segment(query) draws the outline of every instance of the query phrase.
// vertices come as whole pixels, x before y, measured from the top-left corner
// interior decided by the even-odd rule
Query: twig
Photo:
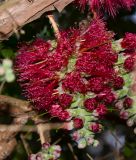
[[[112,135],[119,144],[122,145],[121,141],[119,139],[116,135],[117,134],[115,134],[111,131],[110,131]]]
[[[3,80],[0,86],[0,94],[1,94],[5,84],[5,80],[4,82]]]
[[[105,160],[111,156],[114,155],[112,151],[111,153],[107,154],[102,157],[98,158],[98,160]]]
[[[49,20],[53,28],[57,39],[59,39],[60,35],[57,23],[56,23],[53,15],[48,15]]]
[[[78,158],[75,154],[72,146],[70,143],[67,143],[68,147],[71,152],[73,156],[74,160],[78,160]]]
[[[32,152],[28,144],[25,139],[25,138],[23,134],[21,134],[20,137],[24,146],[25,149],[28,156],[31,154],[32,154]]]
[[[54,145],[58,144],[62,139],[62,137],[58,139],[52,144]]]
[[[87,153],[88,154],[86,154],[89,159],[92,160],[94,159]]]
[[[9,156],[14,149],[17,144],[16,139],[11,139],[11,140],[7,142],[5,141],[6,142],[1,142],[0,145],[0,160],[2,160]]]
[[[0,142],[4,140],[4,141],[7,140],[5,141],[10,140],[23,128],[23,127],[27,121],[28,120],[28,116],[26,115],[24,116],[22,116],[15,118],[14,117],[13,124],[9,125],[3,125],[3,128],[1,125],[0,130]],[[12,126],[14,127],[11,127]]]
[[[32,110],[32,106],[31,106],[30,102],[23,100],[22,100],[8,96],[2,95],[0,95],[0,104],[8,104],[12,107],[16,107],[22,109],[24,112],[28,112]]]
[[[30,125],[27,125],[22,128],[21,129],[19,124],[4,125],[2,123],[0,126],[0,132],[8,131],[9,132],[14,132],[12,131],[16,132],[20,132],[18,131],[25,132],[37,132],[37,128],[34,124],[34,126]],[[46,123],[44,124],[39,124],[43,131],[51,130],[54,129],[63,128],[63,123]]]

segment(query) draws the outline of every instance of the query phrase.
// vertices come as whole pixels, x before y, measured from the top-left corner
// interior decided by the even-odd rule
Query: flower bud
[[[134,123],[133,119],[128,119],[127,121],[127,125],[130,127],[134,125]]]
[[[78,131],[76,131],[72,134],[72,138],[74,141],[78,141],[81,137],[81,136]]]
[[[47,142],[43,144],[42,145],[43,149],[48,149],[50,146],[51,145]]]
[[[97,132],[101,131],[101,125],[97,123],[92,123],[89,127],[89,129],[96,133]]]
[[[80,118],[74,118],[73,121],[74,127],[75,129],[79,129],[83,128],[83,120]]]
[[[120,114],[120,118],[125,120],[128,119],[129,115],[130,114],[126,111],[121,111]]]
[[[78,148],[81,149],[85,148],[87,146],[87,142],[86,142],[85,138],[83,138],[79,140],[78,143]]]
[[[94,139],[91,137],[90,136],[87,140],[88,145],[92,145],[94,143]]]
[[[123,101],[119,100],[121,101],[119,101],[115,104],[115,108],[119,110],[121,110],[123,107]]]
[[[93,146],[96,147],[99,145],[99,141],[98,140],[94,140]]]

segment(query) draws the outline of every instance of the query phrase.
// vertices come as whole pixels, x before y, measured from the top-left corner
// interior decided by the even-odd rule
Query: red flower
[[[124,67],[126,71],[131,72],[133,70],[135,61],[134,58],[130,57],[129,57],[125,60],[124,65]]]
[[[126,33],[124,39],[123,37],[123,41],[121,43],[122,47],[126,49],[126,50],[133,51],[136,49],[136,34],[130,33]]]
[[[90,98],[86,100],[85,99],[84,105],[87,110],[92,111],[97,107],[97,102],[95,98]]]
[[[124,85],[124,79],[122,77],[118,76],[117,76],[115,77],[114,77],[113,81],[113,85],[114,89],[122,89],[122,88]]]
[[[43,40],[39,39],[29,44],[24,45],[19,49],[16,61],[16,71],[18,75],[18,80],[20,84],[24,91],[24,95],[31,101],[36,109],[44,111],[48,111],[51,115],[57,117],[62,120],[69,119],[70,114],[64,109],[71,106],[72,100],[75,93],[78,93],[86,95],[90,91],[95,93],[98,101],[106,104],[110,104],[115,101],[115,96],[112,92],[112,89],[110,85],[108,85],[112,83],[112,79],[115,75],[116,72],[114,66],[118,58],[117,54],[112,50],[111,42],[114,35],[113,33],[108,31],[103,21],[97,18],[93,20],[91,24],[85,29],[74,29],[66,32],[61,32],[58,40],[56,48],[52,48],[52,43],[46,42]],[[85,106],[89,111],[93,111],[96,107],[97,104],[96,99],[89,99],[84,102]],[[57,104],[58,108],[54,108]]]
[[[107,107],[103,104],[98,104],[98,108],[97,106],[96,111],[99,117],[103,117],[107,112]]]
[[[79,51],[81,52],[90,50],[100,46],[102,46],[105,44],[110,44],[111,41],[114,36],[114,33],[110,31],[108,31],[106,27],[106,23],[104,23],[104,21],[99,18],[95,18],[97,19],[93,19],[93,21],[91,23],[85,30],[81,31],[81,34],[79,41],[81,38]],[[104,48],[108,47],[105,45],[106,47]]]
[[[123,105],[127,110],[127,108],[131,108],[133,103],[133,101],[130,97],[126,97],[123,103]]]
[[[63,121],[68,120],[70,117],[70,115],[68,111],[64,110],[59,114],[58,118]]]
[[[71,103],[73,98],[71,95],[64,93],[65,94],[61,94],[59,97],[59,102],[60,104],[63,108],[64,109],[70,106]]]
[[[89,90],[95,93],[98,93],[104,89],[104,82],[103,78],[99,77],[93,77],[95,78],[91,78],[89,81],[88,90]]]
[[[59,116],[61,113],[63,111],[61,106],[59,105],[52,105],[50,109],[50,113],[52,117],[59,117]]]
[[[65,120],[69,119],[70,117],[70,115],[67,111],[63,110],[61,106],[59,105],[52,105],[49,112],[50,113],[52,117],[58,117],[59,119],[64,121]]]
[[[63,79],[62,85],[64,89],[64,90],[68,90],[72,92],[78,92],[85,93],[86,91],[86,87],[84,82],[80,74],[81,73],[75,72],[70,72],[72,73],[68,73],[64,80]]]
[[[119,9],[124,8],[128,10],[130,10],[132,6],[134,6],[136,3],[136,1],[134,0],[113,0],[115,1],[111,0],[75,0],[81,7],[83,9],[86,7],[84,6],[88,4],[90,6],[90,10],[91,9],[99,14],[100,14],[106,11],[107,12],[112,16],[114,17],[117,13],[118,13]]]
[[[97,131],[98,133],[101,129],[101,125],[97,123],[93,123],[89,126],[90,130],[91,130],[96,133]]]
[[[79,129],[83,127],[83,120],[80,118],[75,118],[73,119],[74,127],[75,129]]]
[[[98,94],[96,98],[101,101],[105,102],[107,104],[112,104],[115,100],[116,98],[113,92],[112,94],[112,90],[109,88],[105,88],[103,91]]]

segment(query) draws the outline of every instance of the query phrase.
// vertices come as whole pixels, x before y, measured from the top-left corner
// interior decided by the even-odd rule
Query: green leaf
[[[121,98],[127,95],[129,91],[129,88],[125,86],[124,85],[123,89],[117,91],[117,94],[119,98]]]
[[[1,53],[1,55],[5,58],[12,58],[16,55],[15,54],[12,49],[2,49],[0,53]]]
[[[124,155],[127,157],[131,157],[133,154],[133,152],[130,148],[126,147],[124,149]]]

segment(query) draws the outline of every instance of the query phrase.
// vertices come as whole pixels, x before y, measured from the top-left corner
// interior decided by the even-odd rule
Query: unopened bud
[[[83,138],[79,140],[78,143],[78,148],[81,149],[85,148],[87,145],[87,143],[85,139]]]
[[[99,145],[99,141],[98,140],[94,140],[93,146],[96,147]]]
[[[131,119],[130,119],[127,121],[127,125],[130,127],[134,125],[134,121]]]

